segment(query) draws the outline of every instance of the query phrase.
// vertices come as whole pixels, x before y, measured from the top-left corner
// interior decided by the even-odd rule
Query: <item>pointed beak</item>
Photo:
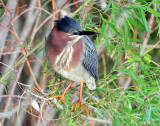
[[[100,33],[89,31],[78,31],[76,32],[75,32],[71,35],[81,35],[79,36],[88,35],[98,34]]]

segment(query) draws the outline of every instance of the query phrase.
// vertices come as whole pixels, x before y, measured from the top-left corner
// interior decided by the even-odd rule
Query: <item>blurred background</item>
[[[160,4],[159,0],[0,0],[0,126],[45,126],[53,126],[60,125],[75,126],[80,125],[89,126],[114,125],[112,126],[125,125],[160,125],[160,105],[159,101],[160,97],[160,68],[159,64],[160,58],[160,20]],[[45,41],[48,35],[54,26],[54,21],[66,15],[77,20],[81,25],[83,29],[97,32],[101,34],[90,36],[96,46],[99,57],[99,79],[96,90],[91,91],[84,85],[82,111],[78,106],[76,112],[71,112],[72,104],[78,100],[79,88],[73,86],[67,93],[64,100],[56,108],[55,104],[58,100],[52,96],[61,94],[70,81],[55,73],[49,65],[44,50]]]

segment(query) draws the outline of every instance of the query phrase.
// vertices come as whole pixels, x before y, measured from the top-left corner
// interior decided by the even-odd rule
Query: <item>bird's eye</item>
[[[73,34],[73,30],[70,30],[70,34]]]

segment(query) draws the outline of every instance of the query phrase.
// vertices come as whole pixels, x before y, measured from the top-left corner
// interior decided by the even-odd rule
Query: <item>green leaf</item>
[[[44,51],[44,47],[42,47],[42,48],[38,50],[35,54],[36,55],[37,55],[41,52]]]
[[[117,57],[113,67],[112,70],[113,71],[114,71],[120,59],[120,52],[118,50],[118,57]]]
[[[0,18],[3,14],[3,11],[5,11],[4,8],[0,8]]]
[[[112,0],[112,14],[113,18],[112,16],[113,22],[113,26],[114,24],[115,28],[117,28],[116,24],[116,20],[115,17],[116,19],[115,12],[115,4]]]
[[[15,79],[8,79],[3,82],[9,82]]]
[[[147,108],[146,113],[143,119],[144,122],[146,119],[147,123],[149,123],[150,125],[151,117],[151,105],[148,105]]]
[[[139,6],[139,11],[142,19],[143,21],[143,23],[147,32],[149,38],[150,34],[148,24],[148,23],[146,19],[144,11],[142,7],[140,8]]]
[[[115,81],[112,81],[115,87],[117,88],[121,87],[115,83]]]
[[[128,106],[129,110],[128,108],[128,114],[131,114],[132,108],[132,106],[130,101],[127,97]]]
[[[138,61],[140,58],[138,57],[134,57],[136,58],[132,58],[124,62],[122,65],[124,64],[131,63]]]
[[[119,121],[119,119],[115,117],[116,118],[113,118],[112,126],[120,126]]]
[[[3,84],[5,92],[8,93],[7,89],[6,84]]]
[[[40,41],[35,41],[30,44],[35,44],[39,42]]]
[[[62,118],[62,115],[67,111],[64,110],[62,112],[61,110],[60,116],[59,114],[56,124],[57,126],[59,122]],[[64,122],[63,120],[62,122]]]
[[[132,41],[137,42],[142,42],[142,40],[140,39],[132,39]]]
[[[113,3],[110,1],[106,7],[104,11],[105,14],[111,5]]]
[[[105,40],[106,45],[106,49],[109,50],[110,46],[108,39],[108,35],[106,29],[106,23],[104,21],[102,25],[102,29],[101,33],[103,36]]]
[[[134,4],[132,5],[131,3],[131,10],[125,11],[127,12],[129,17],[138,24],[140,23],[143,24],[143,22],[138,10],[139,6]],[[129,12],[130,12],[130,13],[129,14]],[[136,19],[136,20],[135,21],[135,19]]]
[[[101,89],[102,88],[97,87],[96,89],[97,93],[103,95],[104,94]]]
[[[44,69],[48,67],[48,63],[49,64],[47,59],[46,58],[43,64],[43,67]]]
[[[149,0],[137,0],[134,2],[147,2]]]
[[[127,18],[127,20],[128,24],[134,35],[136,37],[135,31],[131,24],[128,20]],[[131,35],[130,36],[130,41],[132,41]],[[128,33],[131,34],[130,32]]]
[[[151,57],[151,55],[147,54],[145,54],[144,57],[144,61],[148,64],[150,64],[152,62]]]
[[[71,126],[77,126],[78,125],[76,121],[72,118],[69,118],[68,124],[66,125]]]
[[[131,18],[127,18],[128,21],[137,28],[141,30],[146,31],[144,27],[141,25],[136,22],[138,21],[134,21],[137,19],[133,20]]]
[[[103,18],[103,22],[104,20],[113,30],[115,32],[120,36],[122,35],[120,34],[112,23]]]
[[[156,18],[158,21],[158,17],[160,17],[160,13],[157,12],[151,8],[147,6],[144,6],[147,10],[153,14]]]
[[[149,72],[147,69],[144,70],[145,76],[146,74],[150,82],[154,82],[153,81]]]
[[[128,32],[129,34],[128,24],[126,18],[125,16],[125,54],[128,49]]]
[[[160,1],[159,0],[155,0],[151,2],[149,3],[160,3]]]

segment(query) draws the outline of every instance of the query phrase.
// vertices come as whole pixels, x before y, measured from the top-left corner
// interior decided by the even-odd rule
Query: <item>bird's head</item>
[[[90,35],[97,34],[96,32],[86,31],[83,30],[79,23],[79,22],[74,19],[67,16],[64,17],[59,20],[56,20],[55,23],[55,27],[56,27],[58,31],[64,32],[66,36],[74,40],[76,39],[77,41],[81,38],[86,35]]]

